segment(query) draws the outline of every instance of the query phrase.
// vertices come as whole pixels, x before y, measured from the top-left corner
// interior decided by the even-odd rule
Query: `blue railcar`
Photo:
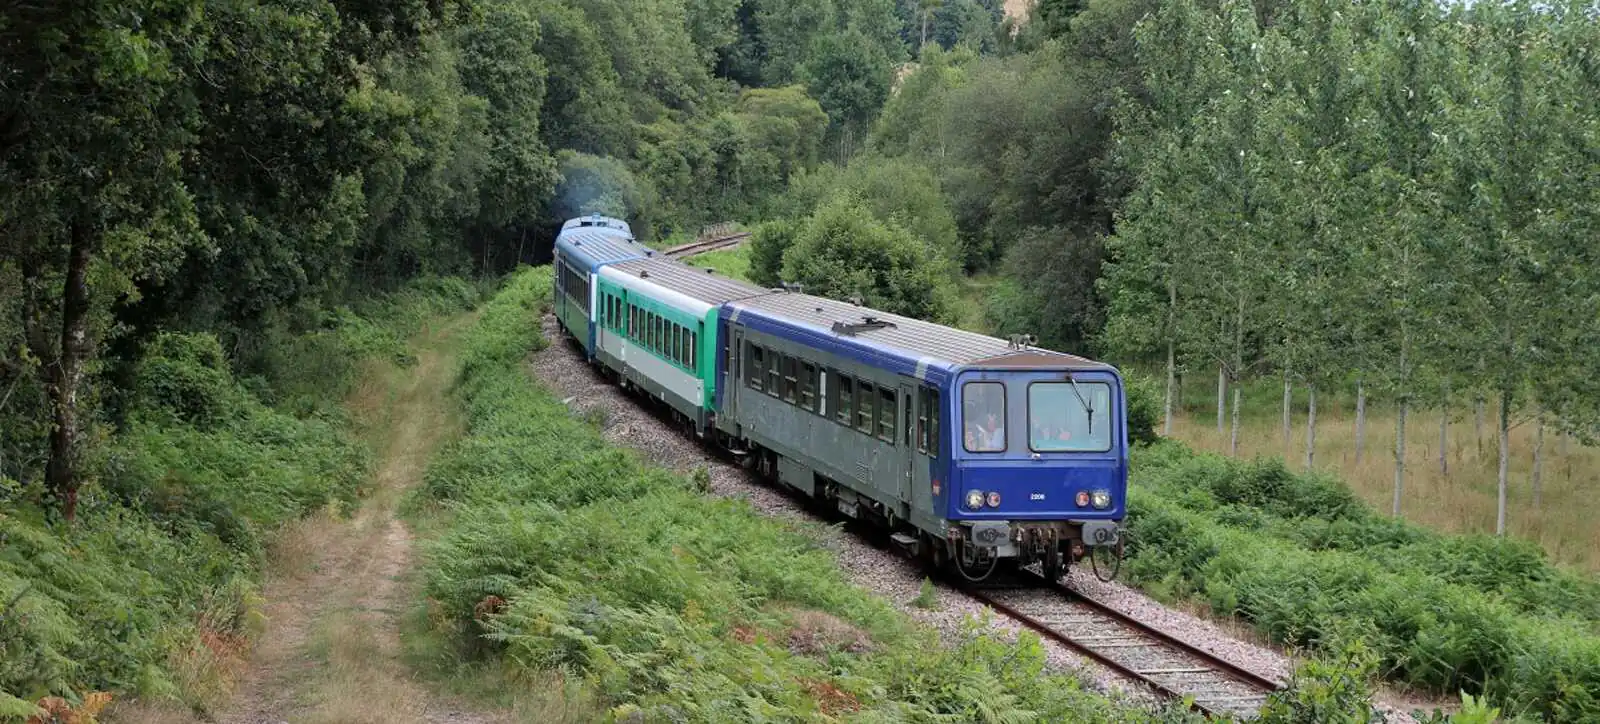
[[[653,256],[655,252],[635,240],[627,223],[618,219],[596,214],[567,220],[556,238],[553,261],[554,275],[553,310],[563,329],[578,340],[588,358],[593,361],[596,349],[596,278],[601,268],[609,264]]]
[[[831,499],[848,516],[876,518],[897,530],[896,541],[978,580],[1003,563],[1040,563],[1052,577],[1092,546],[1116,544],[1125,510],[1128,451],[1123,385],[1119,372],[1110,365],[813,296],[778,292],[723,304],[715,423],[720,436],[746,449],[770,475],[811,495]]]

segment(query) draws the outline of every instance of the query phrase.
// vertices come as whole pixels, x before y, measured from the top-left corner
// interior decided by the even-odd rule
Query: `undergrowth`
[[[885,602],[848,583],[825,544],[828,531],[818,524],[765,517],[744,502],[706,497],[693,477],[666,472],[604,443],[596,427],[571,412],[530,377],[523,365],[528,351],[542,345],[538,311],[548,298],[549,271],[544,269],[519,272],[484,310],[479,324],[466,334],[459,389],[469,433],[437,458],[411,506],[437,538],[428,544],[424,569],[429,625],[460,662],[488,662],[520,672],[519,681],[540,681],[557,672],[568,685],[578,681],[606,719],[632,721],[1186,721],[1192,717],[1181,710],[1151,714],[1085,691],[1075,680],[1045,671],[1044,651],[1032,633],[1012,642],[976,620],[948,646]]]
[[[476,291],[452,280],[416,283],[394,296],[337,313],[324,328],[304,334],[274,352],[277,384],[240,378],[215,337],[202,334],[161,334],[146,344],[134,370],[119,430],[93,448],[92,479],[82,488],[78,519],[69,525],[48,517],[37,484],[0,479],[0,722],[39,714],[38,701],[87,708],[113,695],[174,700],[203,711],[227,691],[226,671],[238,665],[262,625],[257,583],[271,537],[280,525],[317,509],[349,510],[367,478],[368,457],[333,404],[349,389],[356,365],[375,356],[398,360],[404,337],[431,315],[472,304]]]
[[[1377,671],[1385,678],[1438,693],[1484,695],[1512,715],[1536,716],[1556,721],[1592,721],[1600,717],[1600,584],[1552,565],[1536,545],[1512,539],[1446,535],[1376,514],[1339,481],[1327,476],[1293,474],[1277,458],[1244,462],[1190,451],[1177,443],[1164,443],[1136,452],[1129,518],[1131,533],[1127,576],[1158,595],[1202,599],[1218,614],[1240,616],[1275,641],[1324,650],[1334,641],[1357,637],[1370,647]]]

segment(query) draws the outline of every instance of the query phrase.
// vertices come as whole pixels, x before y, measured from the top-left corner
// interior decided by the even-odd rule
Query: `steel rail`
[[[1043,636],[1087,657],[1122,676],[1140,682],[1167,698],[1181,700],[1190,696],[1190,708],[1210,717],[1239,713],[1221,706],[1215,701],[1208,703],[1203,695],[1156,679],[1163,671],[1142,671],[1135,665],[1119,659],[1064,631],[1033,616],[980,587],[963,587],[963,591]],[[1089,613],[1109,619],[1125,629],[1133,636],[1153,640],[1181,656],[1199,661],[1207,671],[1194,671],[1186,673],[1215,673],[1238,682],[1255,691],[1263,698],[1284,687],[1281,683],[1236,665],[1097,601],[1085,597],[1058,583],[1053,583],[1045,589],[1066,595],[1087,608]],[[1105,632],[1095,631],[1103,637]]]
[[[751,236],[751,232],[743,232],[735,234],[693,242],[665,249],[661,253],[669,258],[681,259],[701,253],[735,246]]]

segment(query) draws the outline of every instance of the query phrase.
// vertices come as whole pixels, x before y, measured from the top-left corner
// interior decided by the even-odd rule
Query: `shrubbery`
[[[949,649],[883,602],[847,583],[824,544],[820,525],[765,517],[743,502],[704,497],[693,480],[642,463],[633,454],[606,446],[594,426],[573,414],[529,377],[523,365],[527,350],[541,346],[534,309],[549,296],[548,269],[515,275],[465,338],[465,361],[459,387],[470,433],[433,464],[417,505],[435,509],[446,530],[427,548],[426,593],[439,609],[435,618],[466,655],[496,656],[526,670],[558,669],[581,678],[621,717],[636,714],[646,721],[794,721],[853,715],[868,721],[1151,721],[1152,714],[1127,709],[1080,689],[1075,681],[1043,672],[1044,654],[1031,634],[1016,645],[977,625]]]
[[[97,479],[82,489],[78,519],[72,525],[48,521],[32,487],[0,479],[0,720],[32,714],[34,702],[52,694],[74,701],[95,690],[181,700],[204,707],[211,662],[239,653],[260,624],[255,581],[271,534],[280,524],[330,504],[343,508],[354,503],[367,471],[367,456],[326,401],[342,399],[357,363],[374,355],[393,357],[405,335],[430,315],[470,306],[479,293],[459,280],[419,281],[381,302],[361,305],[363,316],[344,315],[328,329],[301,338],[279,362],[297,373],[307,395],[324,385],[314,414],[299,417],[269,405],[237,378],[221,345],[211,335],[166,333],[150,339],[134,369],[121,430],[98,448],[92,464]],[[329,352],[296,360],[289,355],[310,350]]]
[[[1369,643],[1386,677],[1442,693],[1485,693],[1513,714],[1534,714],[1562,721],[1588,720],[1600,715],[1599,585],[1554,567],[1530,544],[1509,540],[1442,535],[1376,515],[1339,482],[1326,476],[1291,474],[1279,460],[1236,461],[1192,453],[1172,442],[1137,453],[1129,519],[1133,534],[1126,568],[1130,577],[1161,595],[1202,597],[1218,613],[1242,616],[1276,641],[1319,647],[1353,635]]]

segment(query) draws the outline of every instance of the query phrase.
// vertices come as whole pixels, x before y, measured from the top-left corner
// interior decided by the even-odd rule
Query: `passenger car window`
[[[856,412],[857,416],[856,429],[871,435],[875,424],[874,415],[874,387],[870,382],[858,381],[856,400],[857,406]]]
[[[817,412],[816,398],[817,375],[815,366],[808,362],[802,362],[801,367],[800,392],[800,406],[812,412]]]
[[[854,408],[853,399],[853,379],[839,374],[838,379],[835,410],[836,420],[841,424],[847,427],[852,426],[853,419],[852,412]]]
[[[878,434],[879,438],[893,444],[896,436],[896,396],[894,388],[880,388],[878,398]]]
[[[774,351],[769,351],[767,362],[767,379],[766,392],[775,398],[780,396],[781,392],[780,365],[783,355]]]
[[[746,379],[748,384],[751,388],[759,391],[763,389],[763,384],[765,372],[764,357],[764,349],[756,344],[748,344]]]
[[[1039,452],[1104,452],[1111,448],[1111,426],[1110,419],[1111,393],[1109,385],[1102,382],[1035,382],[1028,386],[1029,433],[1030,449]]]
[[[1003,452],[1006,448],[1005,416],[1006,412],[1005,388],[1001,382],[971,382],[964,385],[962,391],[962,428],[965,449],[970,452]]]

